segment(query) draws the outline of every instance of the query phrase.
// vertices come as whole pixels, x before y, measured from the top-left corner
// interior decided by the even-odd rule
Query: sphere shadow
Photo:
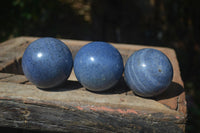
[[[39,88],[39,87],[37,88],[44,91],[55,92],[70,91],[82,88],[83,86],[77,81],[68,81],[70,80],[67,81],[60,85],[56,87],[50,88]]]
[[[123,77],[122,77],[115,86],[109,89],[110,90],[102,91],[98,92],[92,91],[86,88],[85,90],[90,92],[93,93],[104,95],[122,94],[124,93],[126,95],[134,95],[139,96],[136,94],[127,86],[125,81]],[[168,88],[164,92],[157,96],[153,97],[147,97],[148,98],[146,99],[152,99],[157,101],[160,100],[167,99],[178,96],[179,95],[184,91],[184,89],[180,84],[173,82],[172,82]],[[57,87],[51,88],[45,88],[47,89],[41,88],[37,88],[44,91],[54,92],[71,91],[83,88],[83,86],[77,81],[67,81]],[[141,98],[146,98],[145,96]],[[140,95],[139,97],[141,97]]]
[[[107,90],[98,92],[92,91],[88,89],[86,90],[93,93],[105,95],[119,94],[126,93],[124,94],[131,92],[132,92],[126,84],[123,77],[122,77],[115,86]]]
[[[86,89],[89,91],[93,93],[105,95],[119,94],[123,94],[123,93],[127,95],[135,95],[140,97],[142,96],[140,96],[136,94],[127,86],[125,81],[123,77],[122,77],[116,85],[112,88],[108,90],[100,92],[96,92]],[[184,88],[179,84],[175,82],[172,82],[168,88],[164,92],[159,95],[152,97],[142,97],[143,98],[156,100],[156,101],[160,100],[167,99],[178,96],[179,95],[183,92],[184,92]]]
[[[184,88],[179,84],[175,82],[172,82],[169,86],[164,92],[159,95],[152,98],[152,99],[156,100],[160,100],[167,99],[178,96],[179,95],[183,92],[184,92]]]

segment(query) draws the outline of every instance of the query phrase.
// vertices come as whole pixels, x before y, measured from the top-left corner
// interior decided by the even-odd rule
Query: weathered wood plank
[[[25,49],[30,43],[39,38],[31,37],[21,37],[12,39],[0,44],[0,72],[5,72],[0,74],[0,126],[5,126],[21,128],[38,129],[46,131],[55,131],[64,132],[68,131],[73,132],[104,132],[127,132],[131,131],[138,132],[144,131],[149,132],[183,132],[187,114],[184,86],[180,74],[179,64],[178,63],[174,49],[158,47],[121,44],[116,44],[112,43],[121,53],[125,64],[129,56],[135,51],[144,48],[154,48],[162,51],[168,56],[172,63],[174,71],[173,81],[166,92],[159,96],[153,99],[147,99],[136,96],[127,87],[123,79],[116,85],[114,89],[104,93],[93,93],[86,90],[79,84],[73,72],[70,76],[68,81],[63,85],[53,90],[40,90],[33,85],[22,75],[15,75],[18,74],[23,74],[21,66],[21,58]],[[79,41],[75,40],[61,39],[71,50],[74,58],[79,49],[90,41]]]
[[[9,125],[10,126],[23,128],[30,129],[39,129],[42,131],[46,131],[46,130],[50,131],[69,132],[142,132],[146,132],[150,133],[156,132],[175,133],[179,133],[184,132],[178,126],[178,124],[174,124],[174,122],[170,121],[159,121],[151,119],[147,117],[130,114],[126,115],[116,114],[111,114],[108,112],[84,111],[84,112],[72,107],[68,106],[64,108],[60,108],[55,106],[50,106],[38,104],[28,104],[18,101],[10,101],[3,105],[4,101],[3,103],[0,99],[0,114],[3,114],[7,117],[3,117],[0,122],[1,125],[5,126]],[[154,117],[158,117],[162,116],[163,118],[163,113],[156,113],[148,116]]]
[[[0,94],[1,92],[0,98],[9,97],[23,99],[28,99],[30,98],[35,100],[36,101],[40,101],[38,100],[45,101],[60,102],[69,104],[73,102],[74,104],[74,102],[78,104],[77,106],[80,106],[86,102],[92,106],[96,104],[96,105],[107,104],[112,107],[127,108],[137,107],[138,108],[142,108],[142,110],[148,110],[164,112],[175,114],[179,113],[178,112],[170,109],[156,101],[155,100],[142,98],[134,95],[129,96],[124,93],[120,94],[114,94],[114,93],[109,95],[101,94],[90,92],[80,88],[82,88],[78,82],[70,81],[66,85],[56,89],[47,91],[48,90],[43,90],[39,89],[33,85],[13,84],[15,83],[0,82],[0,89],[1,87]],[[73,83],[74,88],[71,88],[71,87]]]
[[[25,49],[30,43],[39,38],[33,37],[17,37],[19,38],[12,39],[0,44],[0,48],[2,52],[0,52],[0,71],[5,72],[20,74],[23,74],[21,66],[21,58]],[[112,43],[120,52],[123,56],[124,64],[129,56],[135,51],[144,48],[155,48],[162,51],[163,52],[168,56],[171,61],[173,66],[174,72],[173,82],[176,83],[179,89],[176,89],[175,93],[181,93],[181,91],[184,87],[180,74],[180,71],[178,62],[176,58],[176,55],[174,50],[168,48],[158,47],[135,45],[120,44]],[[186,105],[185,101],[181,100],[177,102],[177,99],[185,99],[185,95],[184,94],[180,95],[176,95],[169,97],[169,93],[164,93],[165,95],[160,98],[156,99],[160,102],[166,105],[172,109],[177,109],[179,105],[177,104],[184,105],[180,111],[181,111],[186,114]],[[71,50],[74,57],[79,49],[86,44],[90,42],[91,41],[79,41],[75,40],[61,39]],[[72,80],[76,80],[76,78],[72,70],[72,73],[69,79]],[[166,97],[167,98],[162,98],[162,97]]]
[[[5,126],[7,125],[13,125],[13,127],[23,127],[27,129],[39,129],[43,131],[50,130],[48,131],[71,132],[142,132],[140,131],[152,133],[155,132],[178,133],[183,132],[177,125],[170,121],[158,121],[149,119],[144,117],[131,114],[127,115],[111,114],[108,112],[96,112],[92,111],[84,112],[70,106],[66,107],[67,109],[51,106],[43,106],[35,104],[25,104],[18,101],[10,101],[4,106],[1,101],[0,106],[0,112],[1,114],[5,113],[6,117],[3,117],[4,119],[0,121],[0,124]],[[160,114],[151,114],[152,117],[157,116],[164,116],[161,112]],[[14,119],[13,116],[17,116]]]
[[[59,89],[56,91],[47,91],[41,90],[37,88],[33,85],[23,85],[12,83],[1,82],[0,87],[0,104],[1,104],[0,108],[1,124],[4,126],[8,125],[13,126],[18,126],[24,128],[28,128],[25,126],[30,126],[29,128],[45,130],[57,130],[62,131],[66,130],[75,131],[75,129],[78,131],[89,131],[93,132],[94,130],[99,131],[107,130],[108,131],[129,131],[133,130],[138,131],[140,130],[136,128],[140,128],[145,131],[151,130],[154,131],[166,131],[166,127],[171,127],[172,125],[173,129],[167,129],[167,131],[174,132],[182,132],[182,129],[179,129],[178,125],[183,124],[185,119],[183,115],[182,115],[176,111],[172,110],[161,104],[155,101],[150,99],[146,99],[135,96],[122,95],[118,94],[106,95],[102,95],[94,93],[80,89],[68,90],[67,86]]]

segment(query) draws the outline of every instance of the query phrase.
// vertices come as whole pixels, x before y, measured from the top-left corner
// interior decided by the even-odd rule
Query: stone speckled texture
[[[66,81],[69,76],[70,76],[73,64],[72,54],[71,53],[69,49],[64,43],[57,39],[47,37],[49,38],[41,38],[31,43],[26,49],[22,58],[22,65],[23,71],[26,77],[39,88],[50,88],[55,87]]]
[[[109,89],[115,85],[118,82],[122,75],[124,69],[123,66],[123,61],[121,56],[117,49],[115,48],[111,45],[107,43],[103,42],[93,42],[86,45],[80,49],[76,55],[74,62],[74,71],[77,78],[82,85],[86,88],[93,91],[103,91]]]
[[[137,51],[133,54],[131,55],[127,61],[125,68],[125,80],[128,86],[138,95],[145,97],[151,97],[156,96],[161,93],[165,91],[170,84],[172,80],[173,76],[173,69],[170,60],[160,51],[155,49],[145,48],[147,49],[142,49]]]

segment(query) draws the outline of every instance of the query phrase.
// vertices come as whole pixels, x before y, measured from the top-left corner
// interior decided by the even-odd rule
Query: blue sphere
[[[147,49],[142,49],[132,54],[128,59],[125,66],[125,73],[124,71],[125,76],[125,80],[127,84],[133,91],[136,94],[143,97],[152,97],[161,94],[170,84],[172,80],[173,76],[173,68],[170,61],[166,55],[160,51],[155,49],[145,48]]]
[[[122,74],[124,69],[123,64],[123,60],[120,53],[119,52],[116,48],[109,44],[104,42],[92,42],[82,47],[78,52],[75,57],[74,64],[74,71],[77,78],[82,85],[89,90],[94,91],[103,91],[112,88],[119,80],[122,76]]]
[[[59,40],[54,38],[47,37],[45,38],[41,38],[31,43],[26,49],[23,55],[22,60],[22,65],[23,71],[28,80],[30,81],[38,87],[41,88],[52,88],[57,86],[61,84],[68,79],[68,78],[71,73],[72,68],[73,66],[73,62],[72,55],[69,49],[64,43]]]

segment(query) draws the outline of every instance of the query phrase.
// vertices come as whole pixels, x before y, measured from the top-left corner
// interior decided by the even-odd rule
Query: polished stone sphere
[[[124,69],[123,64],[123,60],[120,53],[119,52],[116,48],[109,44],[105,42],[92,42],[82,47],[78,52],[75,57],[74,62],[74,71],[76,76],[78,80],[83,86],[89,90],[98,92],[99,91],[103,91],[112,88],[119,80],[122,76],[123,71]]]
[[[125,74],[125,80],[127,84],[133,91],[136,94],[143,97],[153,97],[158,95],[165,91],[170,84],[172,80],[173,76],[173,68],[171,63],[167,56],[159,50],[148,48],[144,49],[142,49],[137,51],[130,56],[126,62],[124,74]]]
[[[72,55],[69,49],[64,43],[59,40],[54,38],[47,37],[45,38],[41,38],[31,43],[26,49],[23,55],[22,60],[22,65],[23,71],[28,80],[30,81],[38,87],[41,88],[52,88],[57,86],[61,84],[65,81],[67,80],[71,73],[73,65],[73,62]]]

